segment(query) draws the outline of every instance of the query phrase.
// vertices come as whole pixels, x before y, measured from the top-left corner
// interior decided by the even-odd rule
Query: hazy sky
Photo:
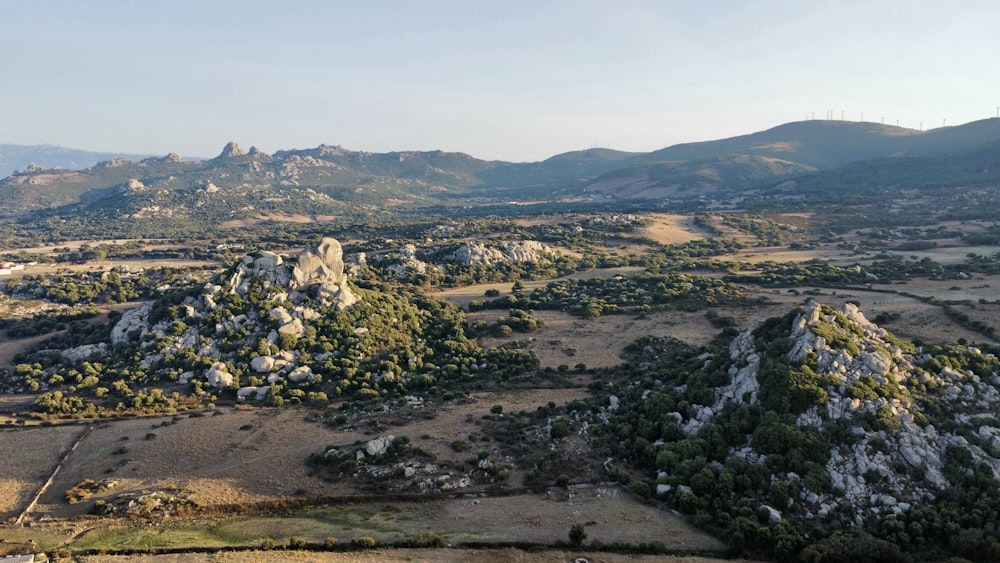
[[[61,145],[93,150],[214,157],[229,139],[267,151],[330,144],[366,151],[429,150],[463,151],[483,159],[540,160],[558,153],[598,146],[631,151],[649,151],[677,143],[739,135],[833,111],[835,119],[878,121],[915,128],[953,125],[994,116],[1000,101],[1000,4],[995,0],[806,1],[640,0],[349,1],[9,0],[0,4],[0,143]]]

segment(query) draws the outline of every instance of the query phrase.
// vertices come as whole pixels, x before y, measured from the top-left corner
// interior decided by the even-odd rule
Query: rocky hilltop
[[[199,296],[187,296],[181,304],[183,319],[205,320],[222,308],[219,303],[233,298],[250,299],[263,291],[272,307],[254,308],[242,314],[230,314],[218,319],[213,328],[216,334],[249,328],[255,332],[272,323],[277,325],[266,333],[267,348],[277,344],[283,336],[295,340],[303,336],[310,321],[321,318],[323,310],[342,311],[358,302],[346,279],[340,242],[331,238],[324,238],[320,244],[301,253],[295,263],[288,265],[280,255],[267,251],[245,257],[221,284],[208,283]],[[110,339],[112,345],[119,346],[136,339],[146,341],[147,336],[177,332],[175,319],[168,317],[152,323],[150,314],[154,306],[148,304],[126,312],[112,329]],[[185,326],[185,330],[168,346],[162,347],[154,340],[141,348],[148,351],[141,362],[149,368],[162,362],[166,356],[196,350],[200,356],[219,356],[218,345],[201,337],[200,326]],[[276,383],[284,377],[295,382],[314,377],[308,365],[298,365],[300,355],[286,350],[271,354],[260,354],[250,360],[251,371],[267,375],[267,383]],[[203,374],[205,382],[216,388],[232,388],[236,383],[225,362],[214,362]],[[270,391],[268,387],[247,386],[240,389],[239,397],[255,396],[262,398]],[[181,383],[186,383],[196,376],[195,371],[185,371],[178,378]],[[304,303],[309,295],[316,298],[315,303]],[[68,351],[76,358],[80,351]],[[86,350],[100,351],[89,346]]]
[[[1000,476],[1000,461],[983,448],[963,437],[964,431],[974,432],[992,452],[1000,443],[1000,430],[989,425],[995,415],[1000,377],[995,371],[979,375],[970,369],[960,370],[936,364],[932,355],[913,350],[867,319],[855,305],[847,304],[843,312],[837,312],[812,300],[793,319],[789,336],[792,346],[785,356],[790,365],[804,366],[815,374],[827,396],[798,415],[794,425],[822,431],[829,427],[844,426],[856,441],[848,447],[833,448],[826,466],[835,494],[806,494],[806,504],[822,517],[841,505],[864,506],[871,515],[909,510],[912,502],[932,501],[936,493],[951,485],[944,474],[946,451],[952,445],[968,448],[976,460],[986,463]],[[699,414],[683,422],[685,434],[694,436],[702,425],[710,422],[729,405],[754,404],[760,401],[759,371],[762,357],[751,330],[743,332],[730,345],[732,383],[717,390],[714,404],[696,407]],[[934,395],[954,404],[961,425],[938,431],[926,411],[927,401],[920,391],[930,385],[935,391]],[[764,457],[749,444],[734,454],[755,463]],[[919,472],[923,478],[915,482],[912,472]],[[978,349],[970,348],[968,354],[982,355]]]
[[[482,267],[494,267],[502,265],[534,264],[542,265],[551,263],[558,253],[549,246],[534,240],[490,240],[481,242],[473,241],[457,245],[453,244],[420,249],[415,244],[407,244],[397,249],[359,256],[357,262],[369,264],[395,277],[400,278],[420,274],[439,274],[450,265]]]
[[[18,385],[29,386],[44,393],[38,405],[48,412],[73,412],[95,408],[112,397],[129,399],[143,406],[133,386],[180,386],[207,400],[221,392],[234,394],[237,399],[280,404],[286,400],[325,403],[330,395],[376,395],[432,385],[439,380],[487,375],[496,369],[516,369],[517,361],[504,365],[464,335],[465,321],[460,309],[416,295],[358,288],[345,272],[342,247],[336,239],[327,238],[291,257],[267,251],[247,255],[200,287],[169,292],[159,299],[125,312],[110,328],[106,338],[62,351],[55,362],[46,362]],[[87,385],[56,393],[60,383],[72,379],[81,369],[93,374]],[[155,400],[167,400],[159,388]]]
[[[791,523],[800,543],[811,534],[821,536],[841,528],[864,527],[880,532],[893,521],[926,521],[929,507],[948,506],[963,497],[974,503],[967,490],[1000,480],[1000,361],[995,355],[971,346],[916,347],[871,322],[851,303],[839,311],[812,300],[784,317],[765,320],[706,349],[694,349],[668,339],[644,339],[634,346],[633,378],[609,388],[601,415],[616,439],[624,441],[620,453],[656,470],[652,492],[687,512],[714,511],[719,522],[731,522],[742,514],[740,506],[749,506],[765,525],[761,533],[772,539],[777,532],[766,528],[781,522]],[[745,525],[758,527],[755,519]]]

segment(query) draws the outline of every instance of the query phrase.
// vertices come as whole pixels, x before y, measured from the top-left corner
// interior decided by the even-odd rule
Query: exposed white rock
[[[269,316],[279,322],[279,326],[293,322],[293,318],[289,311],[283,308],[277,307],[269,311]]]
[[[246,386],[248,387],[243,387],[237,390],[237,401],[244,401],[249,397],[253,396],[254,399],[259,401],[265,398],[270,390],[270,387],[266,386]]]
[[[148,327],[148,317],[151,305],[147,303],[126,311],[112,329],[110,336],[111,343],[116,345],[126,340],[129,334],[135,331],[141,332]]]
[[[147,186],[141,181],[133,178],[129,180],[121,186],[120,191],[122,194],[127,195],[139,193],[148,190]]]
[[[292,277],[297,287],[317,283],[332,282],[339,285],[345,282],[343,271],[344,267],[342,248],[338,240],[328,237],[324,237],[319,245],[314,249],[308,249],[299,255],[298,261],[292,272]]]
[[[221,362],[215,362],[206,373],[206,379],[211,386],[217,388],[229,388],[233,386],[234,380],[233,374],[227,373],[225,364]]]
[[[619,409],[620,401],[618,397],[612,394],[609,398],[609,404],[607,408],[608,412],[615,412]]]
[[[291,321],[281,326],[278,330],[278,334],[285,334],[293,336],[297,338],[303,336],[305,328],[301,320],[297,319],[292,319]]]
[[[258,373],[266,373],[272,371],[275,367],[275,360],[270,356],[259,356],[251,360],[251,368]]]
[[[761,508],[766,511],[769,524],[776,524],[782,521],[782,513],[775,508],[767,505],[761,505]]]
[[[288,379],[293,382],[298,382],[306,380],[311,381],[316,377],[309,366],[300,366],[291,371],[288,375]]]
[[[385,454],[388,449],[392,444],[395,439],[393,435],[386,435],[388,436],[379,437],[371,440],[366,443],[363,452],[368,456],[375,457]]]
[[[245,152],[238,143],[230,141],[232,142],[227,143],[223,150],[217,158],[231,158],[245,155]]]
[[[60,354],[65,358],[73,362],[87,359],[96,354],[103,354],[107,352],[107,345],[104,343],[100,343],[96,344],[88,344],[64,350]]]
[[[545,262],[554,254],[551,248],[537,241],[502,241],[493,246],[488,246],[482,243],[472,243],[461,246],[449,257],[451,261],[471,265],[489,265],[502,263]]]

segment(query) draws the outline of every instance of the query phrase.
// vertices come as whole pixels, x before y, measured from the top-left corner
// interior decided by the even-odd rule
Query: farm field
[[[662,507],[641,504],[625,488],[600,484],[551,489],[546,492],[495,496],[475,493],[423,501],[395,501],[390,494],[380,501],[323,503],[277,515],[240,515],[239,505],[271,500],[320,498],[340,495],[346,499],[360,491],[346,483],[330,484],[311,474],[305,458],[329,444],[350,444],[373,437],[371,433],[335,431],[308,420],[308,409],[229,410],[215,416],[180,416],[99,422],[74,452],[30,516],[43,522],[28,528],[0,528],[3,549],[9,552],[30,541],[42,549],[250,546],[268,537],[284,543],[294,536],[319,543],[332,536],[345,541],[367,535],[382,543],[396,542],[431,531],[448,543],[517,541],[550,544],[562,539],[573,522],[588,522],[588,536],[606,542],[642,542],[655,537],[672,551],[716,551],[726,548],[719,541],[695,529]],[[433,416],[393,426],[385,431],[413,436],[413,442],[437,456],[462,457],[446,445],[476,430],[469,422],[489,413],[489,405],[502,404],[507,412],[530,409],[550,401],[566,402],[585,395],[585,389],[559,388],[475,394],[462,404],[440,407]],[[203,508],[223,511],[217,517],[165,520],[155,525],[123,526],[114,519],[78,519],[99,499],[125,493],[158,491],[182,491]],[[1,443],[12,451],[30,442],[51,444],[50,456],[85,429],[84,424],[11,430]],[[83,479],[113,479],[115,488],[78,504],[67,504],[64,492]],[[48,475],[37,470],[20,478],[17,491],[34,491]],[[23,508],[24,501],[4,508],[8,516]]]

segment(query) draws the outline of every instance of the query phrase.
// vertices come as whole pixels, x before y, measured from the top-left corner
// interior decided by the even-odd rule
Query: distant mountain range
[[[0,177],[5,177],[17,171],[27,170],[32,165],[44,168],[61,168],[71,170],[78,170],[93,166],[100,162],[117,158],[140,159],[151,155],[133,155],[122,153],[94,152],[52,145],[26,145],[0,144]]]
[[[271,155],[229,143],[217,158],[192,162],[173,154],[158,158],[116,157],[81,168],[72,163],[101,155],[52,147],[21,147],[17,159],[34,158],[47,166],[21,166],[20,171],[0,181],[0,212],[7,215],[48,210],[46,214],[104,213],[107,219],[161,215],[218,220],[241,219],[276,213],[335,213],[349,207],[419,207],[446,204],[476,205],[511,201],[554,201],[567,198],[596,200],[684,200],[737,194],[749,190],[835,190],[839,182],[851,185],[906,183],[944,185],[953,182],[985,184],[1000,181],[1000,119],[989,119],[925,132],[871,123],[814,120],[786,124],[761,132],[716,141],[682,144],[647,153],[631,153],[601,149],[570,152],[531,164],[480,160],[465,154],[436,151],[371,153],[324,145],[311,149],[278,151]],[[16,151],[0,145],[9,162]],[[46,162],[36,155],[49,155]]]

